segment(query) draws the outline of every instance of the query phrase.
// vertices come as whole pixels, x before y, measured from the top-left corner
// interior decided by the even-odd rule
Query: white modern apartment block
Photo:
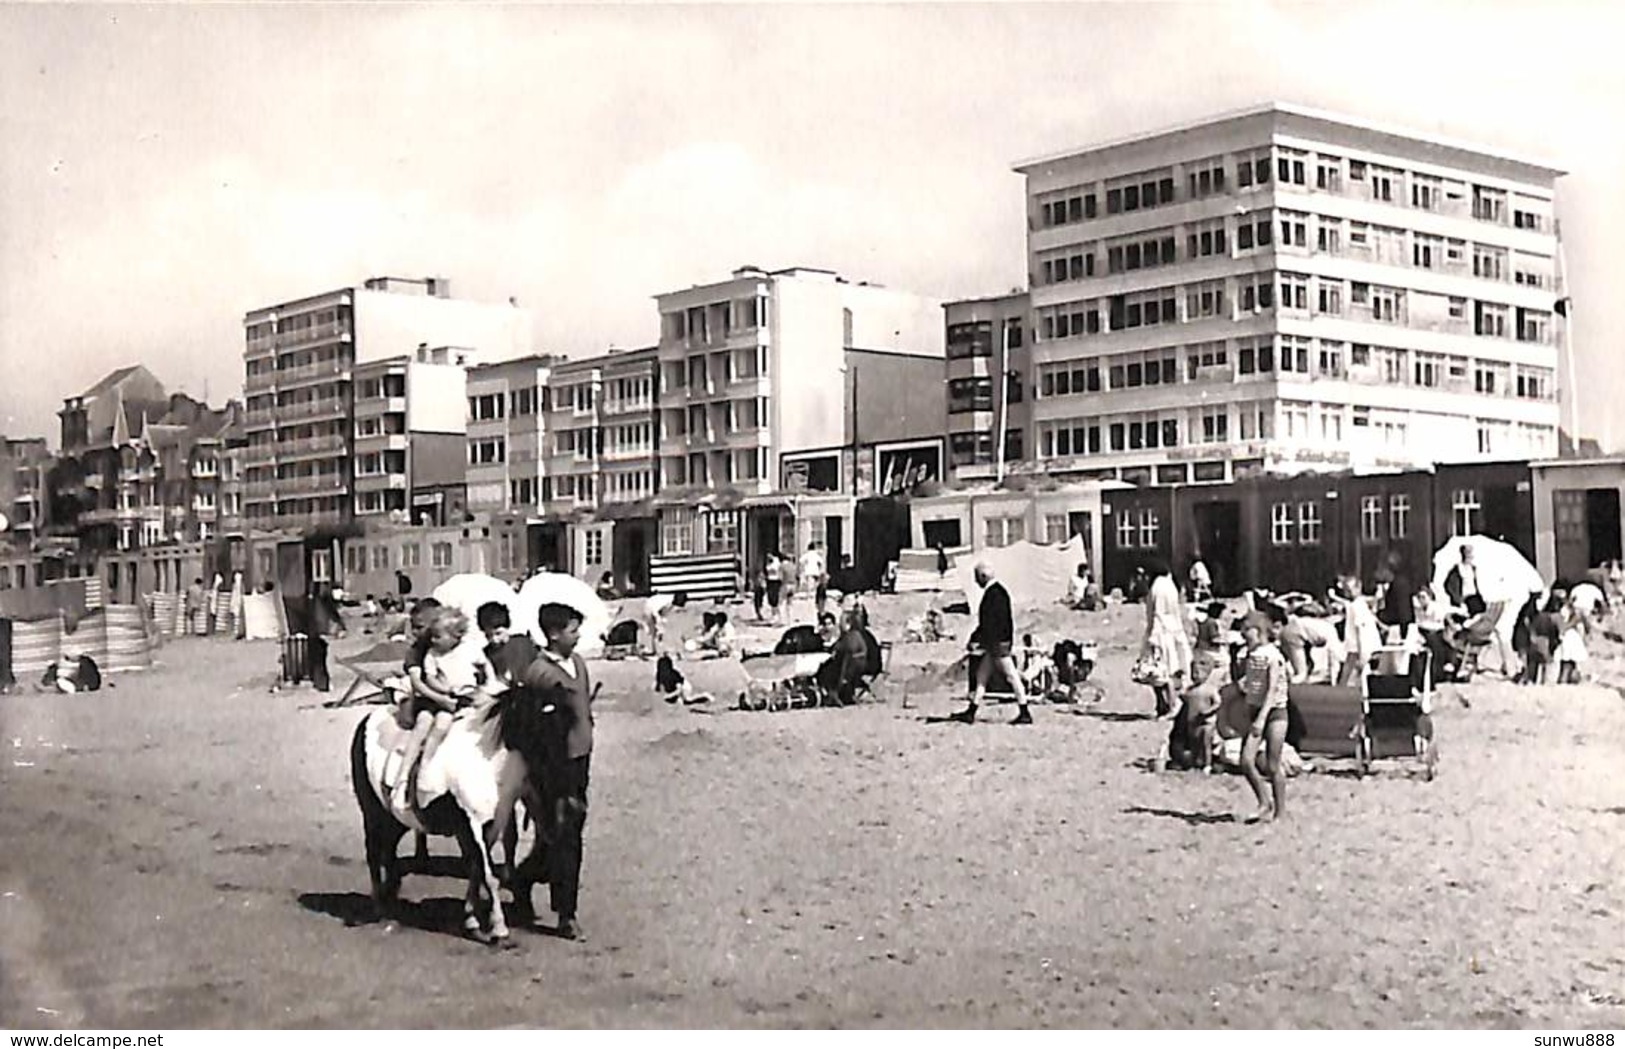
[[[1260,470],[1408,467],[1436,462],[1549,457],[1558,451],[1555,180],[1564,173],[1539,163],[1290,106],[1274,104],[1166,131],[1020,163],[1027,196],[1033,427],[1028,452],[1046,470],[1153,483],[1220,481]]]
[[[830,271],[802,267],[776,271],[747,267],[735,271],[730,280],[656,296],[662,324],[659,346],[659,455],[661,487],[734,488],[751,495],[779,488],[779,461],[785,453],[842,447],[847,441],[850,404],[846,351],[853,348],[943,359],[944,335],[940,300],[847,280]]]
[[[467,483],[469,508],[487,511],[537,511],[542,500],[543,463],[547,453],[544,401],[552,369],[561,360],[550,355],[535,355],[476,367],[467,372]]]

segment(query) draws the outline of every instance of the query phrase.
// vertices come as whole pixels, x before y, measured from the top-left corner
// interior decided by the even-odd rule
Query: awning
[[[746,509],[781,509],[794,512],[798,503],[798,495],[791,493],[769,493],[757,495],[747,496],[740,501],[739,508]]]
[[[653,499],[642,499],[631,502],[612,502],[600,506],[596,513],[596,520],[600,522],[615,522],[640,518],[652,518],[654,514]]]

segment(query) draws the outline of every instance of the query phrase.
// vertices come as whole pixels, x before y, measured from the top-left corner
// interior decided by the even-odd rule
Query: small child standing
[[[1219,662],[1215,652],[1208,650],[1198,650],[1193,658],[1191,669],[1191,684],[1181,696],[1181,709],[1170,731],[1169,748],[1171,757],[1176,765],[1212,772],[1212,753],[1218,712],[1220,707],[1220,682],[1215,675]]]
[[[1245,618],[1242,632],[1248,651],[1242,686],[1252,721],[1248,735],[1243,744],[1241,758],[1243,771],[1260,807],[1246,822],[1265,822],[1285,816],[1285,774],[1282,758],[1288,722],[1288,666],[1276,642],[1286,615],[1277,609],[1271,615],[1255,611]],[[1270,777],[1274,801],[1266,794],[1264,781],[1257,767],[1260,747],[1265,750],[1265,765]]]
[[[1224,636],[1226,629],[1224,618],[1226,607],[1223,602],[1215,601],[1210,603],[1204,608],[1205,615],[1198,625],[1195,649],[1198,653],[1205,651],[1215,656],[1215,665],[1217,665],[1217,654],[1221,652],[1224,646]]]
[[[1571,595],[1564,604],[1558,619],[1561,629],[1556,656],[1559,666],[1558,684],[1577,684],[1581,683],[1580,668],[1588,659],[1585,636],[1589,629],[1588,620]]]

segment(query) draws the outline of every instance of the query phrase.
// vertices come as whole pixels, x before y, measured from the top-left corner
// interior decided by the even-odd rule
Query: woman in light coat
[[[1151,561],[1145,566],[1150,582],[1145,600],[1146,622],[1142,656],[1156,661],[1162,669],[1165,679],[1163,683],[1152,685],[1156,700],[1156,713],[1159,718],[1176,714],[1179,708],[1179,695],[1182,690],[1192,658],[1192,649],[1186,626],[1186,612],[1177,584],[1168,565],[1159,561]]]

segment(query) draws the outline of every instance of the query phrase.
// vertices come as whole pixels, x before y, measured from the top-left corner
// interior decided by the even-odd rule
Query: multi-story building
[[[443,524],[460,519],[466,504],[466,417],[465,366],[472,353],[463,348],[420,348],[410,355],[356,364],[353,377],[354,420],[353,515],[363,525],[389,520],[398,523]]]
[[[999,297],[946,303],[947,467],[958,476],[968,478],[994,475],[999,462],[1019,462],[1027,458],[1032,401],[1024,395],[1032,375],[1026,325],[1030,309],[1030,295],[1020,291]],[[1006,388],[996,397],[997,381],[1002,374]]]
[[[1558,446],[1554,182],[1563,173],[1542,163],[1274,103],[1167,131],[1023,162],[1028,209],[1032,422],[1026,453],[1047,471],[1160,484],[1225,480],[1265,470],[1378,467],[1554,455]],[[954,375],[974,396],[980,376]]]
[[[394,434],[383,429],[365,434],[368,454],[377,454],[379,470],[358,487],[356,472],[362,437],[355,409],[355,368],[386,361],[454,365],[518,356],[528,350],[530,315],[514,304],[492,305],[450,298],[448,283],[441,279],[407,280],[382,276],[351,287],[251,311],[245,316],[246,410],[243,496],[245,521],[252,527],[329,530],[350,528],[358,506],[385,506],[406,512],[405,439],[410,413],[404,393],[397,397],[380,390],[364,418],[385,420],[397,415],[402,428]],[[461,381],[444,399],[454,400],[461,420],[464,393]],[[418,362],[418,351],[433,348],[426,361]],[[430,485],[438,489],[445,506],[445,486]],[[381,380],[393,373],[385,366]],[[400,459],[384,462],[394,452]]]
[[[648,502],[656,493],[658,443],[655,393],[659,359],[655,346],[555,362],[542,398],[544,408],[541,485],[542,515],[542,556],[580,576],[611,572],[622,586],[640,591],[646,584],[647,560],[653,544],[654,515]]]
[[[661,319],[659,405],[660,554],[672,558],[732,554],[756,563],[764,553],[802,547],[813,538],[827,543],[832,556],[851,549],[852,499],[883,473],[876,442],[926,436],[935,441],[937,470],[941,469],[943,334],[941,301],[845,279],[830,271],[803,268],[769,271],[748,267],[735,271],[730,280],[656,296]],[[890,461],[893,473],[930,468],[908,456],[918,448],[898,447]],[[811,509],[799,492],[835,492],[828,505]],[[868,466],[858,454],[865,441],[869,444]],[[792,499],[775,492],[782,488],[799,493]],[[752,522],[744,512],[760,510]]]
[[[43,527],[47,508],[45,479],[53,461],[44,437],[29,438],[0,438],[0,511],[6,519],[6,528],[0,531],[0,546],[28,549]]]
[[[467,371],[467,434],[468,448],[466,476],[469,508],[484,511],[538,512],[542,497],[542,469],[545,435],[543,403],[552,368],[559,358],[543,354],[477,366]]]

